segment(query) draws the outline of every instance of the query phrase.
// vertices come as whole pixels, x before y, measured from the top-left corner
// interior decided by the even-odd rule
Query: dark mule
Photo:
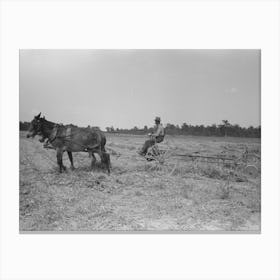
[[[33,137],[36,135],[40,135],[41,137],[40,141],[43,142],[47,139],[47,145],[50,145],[57,150],[57,163],[58,163],[60,172],[66,169],[62,161],[63,153],[67,151],[69,159],[71,163],[71,168],[74,169],[72,152],[88,152],[92,157],[92,161],[91,166],[94,167],[96,160],[94,153],[97,153],[100,157],[102,163],[110,174],[110,155],[106,152],[105,148],[106,140],[104,133],[97,129],[91,128],[80,128],[76,126],[72,125],[61,125],[48,121],[44,117],[42,118],[40,117],[41,113],[39,115],[35,116],[33,120],[31,121],[27,136],[28,137]]]

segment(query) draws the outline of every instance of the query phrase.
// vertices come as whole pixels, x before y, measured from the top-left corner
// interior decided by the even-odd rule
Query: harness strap
[[[56,124],[53,129],[49,138],[49,142],[52,143],[57,137],[58,129],[58,125]]]
[[[72,128],[71,127],[67,127],[66,132],[66,138],[71,138],[71,134],[72,136],[71,132]]]
[[[100,143],[90,146],[86,146],[82,144],[76,142],[71,139],[72,133],[72,127],[66,127],[68,128],[63,127],[63,125],[56,124],[53,129],[53,130],[49,139],[49,143],[51,143],[58,138],[61,138],[65,140],[63,141],[68,141],[80,146],[80,147],[84,148],[85,151],[92,151],[99,147],[101,142],[101,135],[97,134],[98,139]],[[59,131],[59,128],[63,128],[64,128],[64,129],[63,131]],[[88,132],[94,133],[93,129]]]

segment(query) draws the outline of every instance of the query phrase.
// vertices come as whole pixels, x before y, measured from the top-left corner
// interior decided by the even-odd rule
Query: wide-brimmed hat
[[[161,121],[160,117],[155,117],[155,121],[161,122],[159,121]]]

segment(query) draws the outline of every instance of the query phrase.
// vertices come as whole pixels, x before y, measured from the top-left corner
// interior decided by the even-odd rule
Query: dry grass
[[[219,230],[260,230],[260,173],[255,177],[250,176],[242,171],[221,165],[172,157],[168,161],[161,165],[155,162],[147,162],[137,155],[137,151],[146,138],[139,136],[108,135],[108,147],[111,154],[112,166],[112,172],[109,176],[101,170],[98,164],[93,172],[90,168],[90,160],[86,153],[74,153],[74,162],[76,169],[72,172],[69,167],[66,173],[59,174],[55,161],[55,152],[51,150],[45,150],[37,139],[27,140],[22,133],[20,140],[20,231],[128,231],[173,230],[188,231]],[[167,142],[176,148],[176,152],[181,152],[211,155],[223,154],[239,156],[246,146],[254,153],[260,156],[260,142],[255,139],[231,139],[199,137],[168,137]],[[65,154],[64,159],[65,164],[69,166],[69,162]]]

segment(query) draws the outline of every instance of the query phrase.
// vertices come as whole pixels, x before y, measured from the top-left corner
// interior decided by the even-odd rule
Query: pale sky
[[[256,126],[260,125],[260,50],[20,50],[20,121],[30,121],[34,115],[40,112],[50,121],[67,124],[71,123],[82,126],[99,126],[103,129],[108,126],[123,128],[141,127],[154,125],[154,116],[160,116],[164,124],[202,124],[206,125],[217,124],[226,119],[231,123],[247,127],[251,125]]]

